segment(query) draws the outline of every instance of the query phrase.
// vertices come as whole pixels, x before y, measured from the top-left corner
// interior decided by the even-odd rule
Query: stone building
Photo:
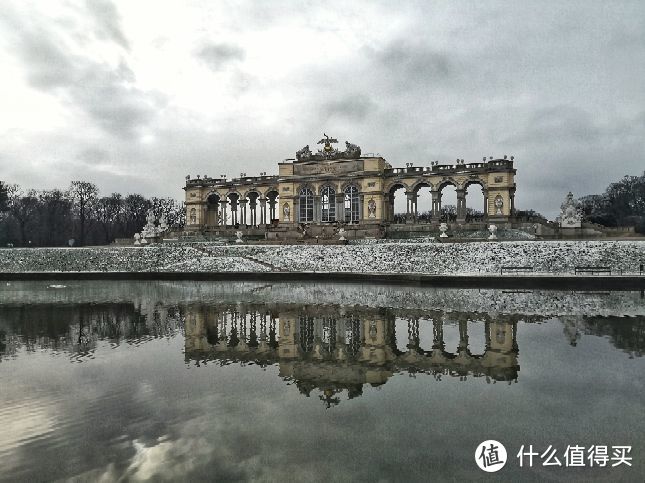
[[[466,224],[466,191],[471,184],[480,185],[484,199],[483,222],[508,222],[514,212],[515,172],[513,158],[492,159],[469,163],[459,159],[453,164],[440,164],[437,160],[426,167],[417,167],[408,162],[406,168],[393,168],[383,157],[376,155],[362,155],[360,147],[346,141],[343,152],[333,146],[339,141],[326,135],[317,143],[323,145],[315,154],[306,146],[297,152],[295,159],[288,159],[278,164],[278,174],[249,177],[244,173],[238,178],[187,177],[185,186],[187,215],[186,232],[220,234],[230,229],[243,229],[249,234],[264,235],[268,238],[287,238],[304,235],[325,237],[334,233],[330,226],[342,225],[356,236],[383,236],[386,228],[395,221],[394,204],[395,196],[406,196],[407,208],[404,219],[407,224],[421,223],[418,214],[418,198],[421,190],[429,190],[432,201],[430,220],[424,218],[423,223],[439,223],[442,204],[442,192],[448,186],[454,186],[457,196],[456,223]]]

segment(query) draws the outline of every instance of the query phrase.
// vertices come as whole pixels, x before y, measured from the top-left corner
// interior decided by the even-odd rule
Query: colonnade
[[[216,195],[209,196],[208,201],[205,207],[206,213],[205,212],[206,227],[229,226],[253,226],[257,227],[269,224],[278,218],[278,209],[279,198],[276,193],[274,196],[265,197],[255,193],[251,193],[245,198],[240,198],[237,193],[229,193],[223,199]]]

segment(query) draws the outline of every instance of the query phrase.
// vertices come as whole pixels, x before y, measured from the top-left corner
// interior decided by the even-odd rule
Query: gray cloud
[[[64,105],[66,118],[75,121],[44,136],[39,130],[20,129],[0,142],[0,148],[14,161],[7,171],[11,181],[30,186],[37,180],[60,180],[71,168],[60,159],[83,160],[84,173],[99,176],[101,189],[147,190],[182,197],[182,179],[186,173],[216,175],[233,171],[276,172],[276,162],[290,156],[302,146],[316,142],[323,132],[360,144],[364,152],[379,152],[397,167],[409,162],[424,166],[434,159],[479,161],[483,155],[515,155],[517,168],[517,206],[556,216],[561,200],[570,189],[577,195],[602,191],[609,183],[627,174],[640,174],[645,156],[644,90],[645,46],[642,42],[645,4],[626,0],[610,6],[576,0],[536,5],[530,2],[442,3],[413,2],[394,7],[386,2],[347,5],[332,0],[323,7],[277,2],[260,6],[250,2],[232,5],[193,4],[176,8],[189,22],[173,31],[136,30],[138,19],[125,7],[119,9],[125,21],[111,3],[80,5],[69,18],[63,14],[53,20],[4,1],[2,6],[1,52],[24,65],[25,84],[47,93]],[[114,166],[113,176],[91,169],[91,163],[78,155],[90,146],[107,152],[101,167]],[[174,77],[178,70],[203,74],[200,63],[218,74],[216,89],[191,74],[177,86]],[[110,51],[108,64],[83,48],[82,38],[101,40]],[[168,54],[168,63],[151,75],[147,55]],[[172,41],[173,35],[182,35],[185,45]],[[154,142],[140,143],[143,134]],[[121,172],[133,174],[126,181]]]
[[[199,58],[214,71],[219,71],[227,65],[237,61],[242,61],[245,57],[245,50],[236,45],[225,43],[211,43],[205,45],[198,49],[196,53]]]
[[[324,103],[321,108],[324,113],[329,117],[339,117],[351,121],[361,121],[376,110],[378,106],[369,96],[355,93],[349,94],[339,99],[331,99]]]
[[[108,39],[113,41],[120,45],[127,50],[131,49],[129,43],[120,26],[120,16],[115,5],[108,0],[86,0],[86,7],[88,11],[94,18],[96,25],[96,35],[100,38]]]
[[[49,94],[56,95],[74,108],[81,110],[107,132],[120,138],[133,137],[143,127],[152,121],[158,108],[165,102],[162,96],[143,91],[131,85],[135,75],[131,68],[123,60],[116,68],[88,57],[81,57],[64,48],[65,44],[54,30],[32,23],[13,30],[17,46],[16,53],[23,62],[28,82],[32,86]]]
[[[443,52],[432,48],[427,44],[420,42],[411,42],[406,37],[392,41],[381,50],[369,50],[377,69],[387,72],[391,76],[402,79],[407,83],[413,82],[428,83],[444,82],[455,79],[458,75],[458,69],[454,53]]]

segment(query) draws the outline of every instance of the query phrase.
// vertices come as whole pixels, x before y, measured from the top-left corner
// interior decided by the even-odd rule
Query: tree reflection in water
[[[78,362],[93,356],[100,340],[115,346],[123,343],[136,346],[154,338],[167,337],[184,332],[186,363],[198,366],[204,363],[276,365],[282,379],[297,386],[300,392],[309,397],[315,392],[327,407],[339,404],[343,397],[350,399],[361,396],[365,385],[378,386],[386,383],[394,374],[429,375],[439,381],[443,376],[463,379],[482,378],[489,383],[518,381],[520,368],[517,333],[520,323],[540,323],[549,317],[532,314],[509,314],[421,309],[329,304],[311,304],[259,301],[167,301],[160,297],[144,298],[133,301],[60,303],[16,303],[0,304],[0,358],[15,357],[22,351],[50,350],[55,353],[64,353]],[[642,317],[622,318],[603,316],[561,315],[564,334],[573,346],[584,333],[609,337],[614,345],[635,357],[641,357],[645,344],[645,321]],[[458,344],[454,351],[447,350],[443,335],[446,326],[458,330]],[[473,334],[485,341],[483,350],[473,351],[469,343]]]

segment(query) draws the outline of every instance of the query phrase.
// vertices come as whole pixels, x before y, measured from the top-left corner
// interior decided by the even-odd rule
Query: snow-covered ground
[[[645,241],[517,241],[513,242],[449,243],[403,243],[360,245],[281,245],[277,246],[259,245],[200,245],[199,249],[187,245],[173,244],[142,247],[44,248],[0,250],[0,272],[53,271],[264,271],[268,270],[334,272],[412,272],[451,275],[477,273],[499,273],[501,266],[531,266],[538,273],[572,273],[576,266],[609,266],[613,271],[638,272],[640,263],[645,263]]]

